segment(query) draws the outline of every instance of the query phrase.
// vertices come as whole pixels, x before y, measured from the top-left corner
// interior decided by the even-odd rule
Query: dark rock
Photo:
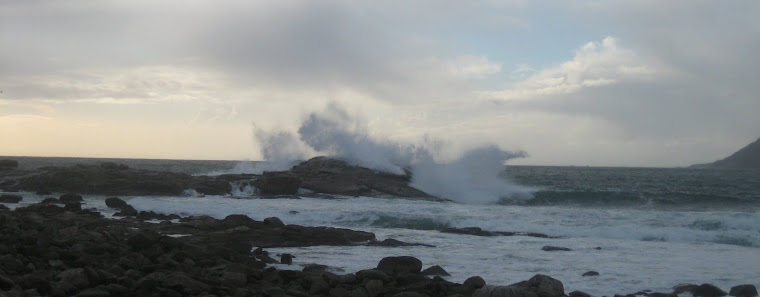
[[[673,287],[673,289],[675,294],[680,294],[686,292],[693,292],[698,286],[699,285],[691,284],[680,284]]]
[[[112,296],[110,292],[104,289],[91,288],[83,291],[74,296],[77,297],[108,297]]]
[[[24,199],[23,198],[23,197],[19,195],[7,194],[2,194],[4,195],[0,195],[0,202],[7,203],[17,203]]]
[[[745,285],[740,285],[732,287],[729,292],[730,297],[731,296],[742,297],[755,297],[759,295],[755,286],[751,284],[743,284]]]
[[[698,297],[719,297],[727,295],[727,293],[719,288],[711,284],[703,284],[693,289],[695,290],[692,291],[693,296]]]
[[[15,286],[15,282],[11,279],[4,275],[0,274],[0,290],[6,291],[10,290]]]
[[[472,295],[474,297],[536,297],[536,294],[530,291],[523,288],[510,286],[485,286],[475,291]]]
[[[350,165],[345,161],[323,157],[316,157],[293,167],[289,172],[301,179],[301,187],[319,193],[351,196],[368,195],[376,195],[376,194],[430,200],[443,201],[443,199],[436,198],[413,187],[409,186],[410,175],[398,175],[374,171],[366,168]]]
[[[77,288],[82,289],[86,288],[90,286],[90,282],[88,277],[85,271],[85,269],[81,268],[71,268],[73,269],[68,269],[58,274],[56,278],[60,280],[60,282],[70,285]]]
[[[224,272],[222,276],[222,283],[224,286],[231,287],[244,287],[247,283],[247,277],[244,273],[236,272]]]
[[[598,272],[594,271],[589,271],[584,273],[583,272],[582,276],[598,276],[599,274]]]
[[[400,256],[398,257],[388,257],[381,259],[377,266],[377,269],[385,272],[390,274],[413,273],[420,273],[422,268],[422,263],[419,259],[409,256]]]
[[[260,195],[293,195],[297,194],[301,184],[301,179],[292,174],[283,172],[267,172],[260,176],[253,181],[253,185],[258,189]]]
[[[426,244],[418,243],[410,243],[404,242],[394,239],[389,238],[382,241],[372,241],[368,243],[369,246],[373,246],[394,247],[419,246],[431,247],[435,247],[436,246]]]
[[[228,227],[245,226],[252,226],[256,224],[257,222],[245,215],[239,214],[231,214],[233,215],[229,215],[222,220],[221,223]]]
[[[57,198],[51,197],[49,197],[44,199],[39,203],[44,204],[65,204],[62,202]]]
[[[581,291],[575,290],[577,291],[573,291],[568,294],[568,297],[593,297],[589,294]]]
[[[320,272],[325,271],[329,268],[328,267],[327,265],[317,264],[306,264],[302,270],[304,272]]]
[[[127,243],[131,246],[133,250],[138,251],[149,247],[157,243],[161,237],[161,235],[154,231],[150,230],[142,230],[142,231],[133,235],[127,239]]]
[[[8,210],[10,209],[6,206],[2,204],[0,204],[0,210]]]
[[[673,293],[668,293],[655,292],[651,293],[648,293],[642,294],[648,297],[678,297],[678,295]]]
[[[277,226],[281,226],[284,227],[285,225],[279,218],[275,217],[268,217],[263,220],[263,223],[267,225]]]
[[[127,205],[124,207],[119,211],[115,213],[114,212],[114,216],[123,217],[128,216],[135,217],[139,215],[139,212],[130,205]]]
[[[75,212],[80,211],[82,210],[80,202],[66,202],[64,206],[64,210],[67,211]]]
[[[365,269],[367,270],[363,270],[356,272],[356,276],[361,279],[366,280],[381,280],[384,282],[389,282],[391,279],[384,271],[376,269]]]
[[[446,270],[441,267],[437,265],[434,265],[420,272],[425,275],[435,275],[446,276],[450,276],[450,275]]]
[[[485,280],[482,277],[478,276],[474,276],[469,278],[464,281],[463,285],[470,288],[475,288],[475,289],[484,287],[486,284]]]
[[[123,200],[117,197],[111,197],[104,200],[107,207],[115,209],[121,210],[129,206],[129,204]]]
[[[571,251],[571,249],[570,248],[554,246],[545,246],[541,248],[543,249],[541,250],[546,251]]]
[[[292,265],[293,258],[295,258],[290,254],[286,253],[282,253],[284,254],[281,254],[281,258],[280,263],[283,264]]]
[[[510,285],[509,287],[517,287],[533,293],[540,297],[561,297],[565,296],[563,284],[559,281],[555,279],[545,275],[537,274],[529,280]]]
[[[441,232],[446,233],[459,234],[479,236],[524,236],[542,238],[552,238],[552,237],[542,233],[526,232],[497,231],[487,231],[482,229],[478,227],[465,227],[461,228],[452,227],[441,230]]]
[[[83,201],[83,200],[82,196],[75,194],[71,193],[68,193],[61,195],[59,198],[60,201],[64,203],[75,202],[79,202]]]

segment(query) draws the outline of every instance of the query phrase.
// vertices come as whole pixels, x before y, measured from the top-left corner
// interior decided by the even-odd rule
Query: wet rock
[[[599,274],[598,272],[594,271],[589,271],[584,273],[583,272],[582,276],[598,276]]]
[[[263,223],[267,225],[276,226],[283,226],[284,228],[285,224],[282,221],[282,220],[277,217],[268,217],[263,220]]]
[[[666,293],[658,292],[654,292],[652,293],[645,293],[644,295],[648,297],[678,297],[678,295],[673,293]]]
[[[536,297],[536,294],[522,288],[510,286],[485,286],[475,291],[472,295],[474,297]]]
[[[107,207],[120,210],[129,207],[129,204],[123,200],[117,197],[111,197],[104,200]]]
[[[386,272],[376,269],[365,269],[367,270],[363,270],[356,272],[356,276],[361,279],[366,280],[380,280],[384,282],[389,282],[391,279]]]
[[[44,199],[39,203],[44,204],[65,204],[62,202],[57,198],[51,197],[49,197]]]
[[[698,286],[699,285],[691,284],[680,284],[673,287],[673,289],[675,294],[680,294],[686,292],[693,292]]]
[[[545,275],[537,274],[529,280],[510,285],[510,287],[517,287],[533,293],[539,297],[561,297],[565,296],[563,284],[560,281],[553,278]]]
[[[462,234],[466,235],[481,236],[524,236],[542,238],[552,238],[552,237],[542,233],[526,232],[497,231],[489,231],[483,230],[478,227],[465,227],[461,228],[452,227],[441,230],[442,233]]]
[[[290,254],[286,253],[282,253],[284,254],[281,254],[281,258],[280,263],[283,264],[292,265],[293,259],[294,257]]]
[[[247,277],[244,273],[236,272],[224,272],[222,276],[222,285],[229,287],[242,287],[246,285],[247,283]]]
[[[446,270],[441,267],[437,265],[434,265],[420,272],[424,275],[435,275],[446,276],[450,276],[450,275]]]
[[[486,284],[485,280],[482,277],[478,276],[474,276],[469,278],[464,281],[463,285],[470,288],[475,288],[475,289],[484,287]]]
[[[83,201],[83,200],[82,196],[75,194],[71,193],[68,193],[61,195],[59,198],[60,201],[64,203],[75,202],[79,202]]]
[[[740,285],[732,287],[729,292],[730,297],[731,296],[742,297],[755,297],[759,295],[755,286],[751,284],[743,284],[745,285]]]
[[[7,203],[17,203],[23,200],[23,197],[19,195],[7,194],[2,194],[4,195],[0,195],[0,202]]]
[[[15,282],[11,279],[4,275],[0,274],[0,290],[6,291],[10,290],[15,286]]]
[[[245,215],[239,214],[232,214],[224,218],[221,222],[224,225],[228,227],[245,226],[253,226],[259,223],[255,221],[249,217]]]
[[[577,291],[573,291],[568,294],[568,297],[593,297],[589,294],[581,291],[575,290]]]
[[[554,246],[545,246],[541,248],[543,249],[541,250],[546,251],[571,251],[571,249],[570,248]]]
[[[398,257],[388,257],[381,259],[377,266],[377,269],[385,272],[390,274],[413,273],[420,273],[422,268],[422,263],[419,259],[409,256],[400,256]]]
[[[719,297],[727,295],[727,293],[719,288],[711,284],[705,284],[707,283],[700,285],[693,290],[692,292],[693,296],[698,297]]]
[[[258,190],[260,195],[293,195],[297,194],[301,184],[301,179],[292,174],[284,172],[267,172],[253,180],[253,184]]]
[[[394,239],[389,238],[382,241],[372,241],[367,244],[367,245],[372,246],[395,247],[417,246],[434,247],[436,247],[435,246],[427,244],[417,243],[410,243],[404,242]]]
[[[60,280],[60,282],[77,288],[82,289],[89,287],[90,283],[89,279],[86,272],[84,268],[71,268],[73,269],[68,269],[58,274],[56,278]]]

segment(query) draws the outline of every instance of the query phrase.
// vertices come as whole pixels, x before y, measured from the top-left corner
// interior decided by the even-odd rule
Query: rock
[[[475,291],[472,295],[474,297],[536,297],[536,294],[523,288],[510,286],[485,286]]]
[[[570,248],[554,246],[545,246],[541,248],[543,249],[541,250],[546,251],[571,251],[571,249]]]
[[[128,203],[121,199],[117,197],[111,197],[104,200],[107,207],[120,210],[131,206]]]
[[[277,217],[268,217],[263,220],[263,223],[267,225],[277,226],[281,226],[283,227],[286,225]]]
[[[385,272],[377,269],[365,269],[367,270],[363,270],[356,272],[356,276],[361,279],[366,280],[380,280],[384,282],[388,282],[392,279]]]
[[[369,297],[375,297],[379,295],[382,291],[383,287],[383,281],[379,280],[371,280],[366,283],[365,288]]]
[[[420,273],[422,268],[422,263],[419,259],[409,256],[400,256],[398,257],[388,257],[381,259],[377,266],[377,269],[385,272],[390,274],[413,273]]]
[[[114,216],[123,217],[127,216],[136,217],[139,215],[139,212],[130,205],[126,205],[126,206],[122,208],[119,212],[114,213]]]
[[[719,288],[711,284],[705,284],[707,283],[700,285],[693,290],[692,292],[693,296],[698,297],[719,297],[727,295],[727,293]]]
[[[224,225],[228,227],[247,226],[252,226],[256,224],[257,222],[245,215],[239,214],[232,214],[224,218],[221,222]]]
[[[222,275],[222,283],[224,286],[231,287],[244,287],[247,283],[247,277],[244,273],[236,272],[224,272]]]
[[[301,184],[301,179],[292,174],[283,172],[266,172],[261,176],[260,176],[253,181],[253,185],[258,189],[260,195],[293,195],[297,194]]]
[[[691,284],[680,284],[673,287],[673,289],[675,294],[680,294],[686,292],[693,292],[698,286],[699,285]]]
[[[51,197],[49,197],[44,199],[39,203],[44,204],[65,204],[62,202],[57,198]]]
[[[62,282],[70,285],[77,288],[82,289],[86,288],[90,286],[90,282],[84,268],[74,268],[65,270],[57,275],[56,278]]]
[[[410,175],[399,175],[375,171],[367,168],[351,165],[344,161],[323,157],[316,157],[293,167],[289,172],[301,179],[301,187],[317,193],[353,196],[365,195],[378,196],[393,196],[427,200],[446,201],[409,186]]]
[[[0,274],[0,290],[6,291],[10,290],[15,286],[15,282],[11,279],[4,275]]]
[[[7,194],[2,194],[4,195],[0,195],[0,202],[7,203],[17,203],[24,199],[23,198],[23,197],[19,195]]]
[[[286,253],[282,253],[284,254],[281,254],[281,258],[280,263],[283,264],[292,265],[292,262],[294,257],[290,254]]]
[[[526,232],[499,231],[485,231],[478,227],[467,227],[461,228],[449,227],[451,228],[446,228],[440,231],[443,233],[461,234],[479,236],[524,236],[542,238],[552,238],[552,237],[542,233]]]
[[[424,294],[416,292],[401,292],[391,296],[394,297],[429,297],[429,295]]]
[[[68,193],[61,195],[59,198],[60,201],[64,203],[75,202],[79,202],[83,201],[83,200],[82,196],[75,194],[71,193]]]
[[[584,273],[583,272],[582,276],[598,276],[599,274],[598,272],[594,271],[589,271]]]
[[[74,296],[77,297],[108,297],[112,296],[110,292],[106,290],[102,289],[91,288],[83,291]]]
[[[394,239],[389,238],[382,241],[371,241],[366,245],[371,246],[396,247],[415,246],[436,247],[433,245],[418,243],[410,243],[404,242]]]
[[[475,288],[475,289],[484,287],[486,284],[485,280],[482,277],[478,276],[474,276],[469,278],[464,281],[463,285],[470,288]]]
[[[565,296],[563,284],[559,281],[555,279],[545,275],[537,274],[529,280],[510,285],[510,287],[516,287],[521,288],[534,293],[539,297],[561,297]]]
[[[19,164],[16,160],[3,159],[1,160],[0,161],[0,170],[8,170],[18,168]]]
[[[593,297],[589,294],[581,291],[575,290],[577,291],[573,291],[568,294],[568,297]]]
[[[450,276],[450,275],[446,270],[441,267],[437,265],[434,265],[420,272],[425,275],[435,275],[446,276]]]
[[[742,297],[755,297],[759,295],[755,286],[751,284],[743,284],[745,285],[740,285],[732,287],[729,292],[730,297],[731,296]]]

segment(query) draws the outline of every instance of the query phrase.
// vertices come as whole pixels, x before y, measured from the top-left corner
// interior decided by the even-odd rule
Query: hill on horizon
[[[757,140],[729,156],[725,158],[711,163],[694,165],[690,167],[713,168],[760,168],[760,137]]]

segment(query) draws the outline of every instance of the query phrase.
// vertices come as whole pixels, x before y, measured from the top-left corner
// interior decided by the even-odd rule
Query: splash
[[[298,137],[291,133],[282,131],[276,132],[255,131],[255,135],[268,166],[282,170],[292,167],[297,160],[304,160],[309,156],[322,155],[343,160],[351,164],[389,173],[403,175],[410,171],[412,176],[411,185],[427,193],[459,202],[483,204],[496,203],[502,199],[520,200],[532,198],[531,190],[514,184],[502,176],[507,160],[527,156],[522,152],[509,152],[492,145],[484,146],[467,151],[448,163],[438,161],[442,147],[441,143],[426,138],[418,145],[400,143],[387,140],[379,140],[372,137],[362,121],[350,115],[338,105],[331,104],[322,112],[309,114],[297,130]]]

